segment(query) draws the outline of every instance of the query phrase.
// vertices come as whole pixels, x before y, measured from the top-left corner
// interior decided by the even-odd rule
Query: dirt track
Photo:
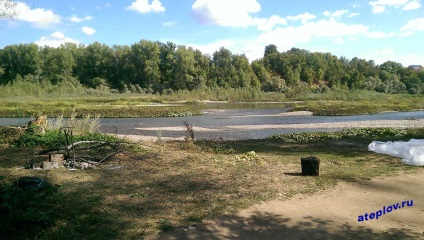
[[[296,195],[289,200],[283,201],[278,200],[256,205],[235,215],[226,216],[222,218],[208,221],[189,228],[178,230],[160,235],[157,239],[291,239],[297,240],[316,239],[424,239],[424,168],[418,168],[417,173],[376,179],[369,181],[361,181],[353,183],[341,183],[334,189],[316,194],[311,196],[302,194]],[[413,200],[413,206],[406,206],[383,215],[378,219],[374,219],[358,223],[358,215],[370,214],[389,206],[407,200]]]

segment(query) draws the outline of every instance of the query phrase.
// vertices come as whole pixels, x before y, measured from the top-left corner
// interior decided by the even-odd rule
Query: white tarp
[[[368,146],[368,150],[378,153],[385,154],[402,158],[402,162],[406,164],[417,166],[424,166],[424,139],[412,139],[407,142],[400,141],[390,142],[384,142],[374,141]]]

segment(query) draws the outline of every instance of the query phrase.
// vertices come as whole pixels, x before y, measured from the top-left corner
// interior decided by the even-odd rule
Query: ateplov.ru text
[[[411,207],[413,206],[413,200],[409,200],[411,201],[403,201],[402,203],[398,203],[385,207],[387,206],[382,207],[384,208],[375,212],[369,213],[371,214],[366,213],[363,215],[359,215],[358,218],[358,222],[366,221],[374,219],[377,219],[383,215],[387,213],[389,213],[393,211],[393,210],[397,210],[406,206]]]

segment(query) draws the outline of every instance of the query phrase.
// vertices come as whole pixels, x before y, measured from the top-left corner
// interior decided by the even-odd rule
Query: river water
[[[287,112],[290,108],[280,103],[270,104],[249,104],[230,105],[232,104],[211,104],[199,106],[203,114],[199,116],[168,118],[101,118],[100,132],[136,135],[153,138],[160,136],[166,138],[183,138],[186,134],[185,122],[193,126],[196,139],[253,139],[264,138],[273,134],[300,132],[333,131],[342,130],[340,123],[348,124],[360,121],[364,122],[402,120],[410,122],[410,127],[414,127],[414,123],[423,123],[424,119],[424,111],[406,112],[391,112],[369,115],[341,116],[323,116],[301,115],[293,115]],[[0,118],[0,125],[19,126],[25,125],[29,120],[29,118]]]

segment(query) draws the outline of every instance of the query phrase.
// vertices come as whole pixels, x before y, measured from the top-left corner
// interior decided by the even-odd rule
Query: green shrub
[[[335,132],[306,132],[283,134],[278,134],[267,137],[267,139],[277,139],[286,142],[294,143],[299,142],[308,142],[324,140],[338,139],[352,137],[374,138],[389,137],[394,137],[407,136],[409,132],[404,129],[382,128],[356,128],[352,129],[346,129],[341,131]]]
[[[50,131],[46,131],[45,135],[27,132],[19,136],[20,137],[11,143],[18,147],[44,147],[53,149],[62,148],[68,144],[66,140],[65,133],[61,131],[57,130]],[[112,136],[100,133],[85,133],[81,135],[75,135],[73,142],[82,141],[101,141],[116,142],[119,140]]]

